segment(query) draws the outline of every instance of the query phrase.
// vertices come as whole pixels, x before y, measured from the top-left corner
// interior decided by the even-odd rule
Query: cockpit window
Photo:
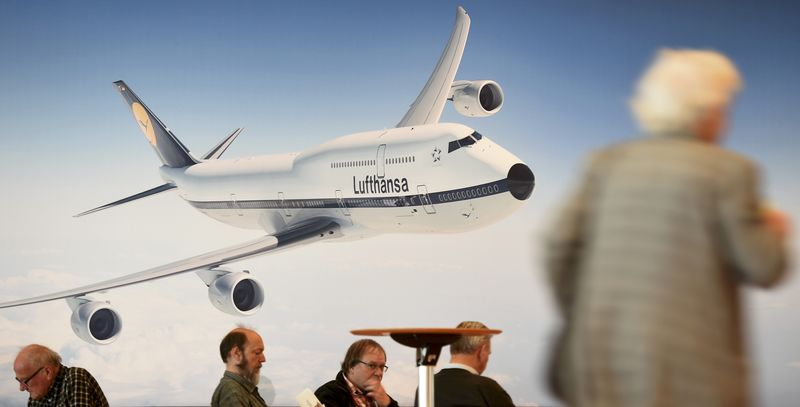
[[[475,143],[482,138],[481,134],[477,132],[473,132],[472,134],[461,139],[454,141],[450,141],[448,148],[448,154],[462,147],[469,146]]]

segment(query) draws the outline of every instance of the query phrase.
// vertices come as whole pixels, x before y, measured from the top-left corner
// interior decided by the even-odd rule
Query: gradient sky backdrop
[[[199,156],[237,126],[247,128],[225,155],[231,157],[303,150],[340,135],[395,126],[426,81],[449,35],[457,4],[463,4],[472,18],[472,28],[457,79],[496,79],[507,96],[501,113],[487,119],[466,119],[447,106],[442,119],[472,126],[526,161],[538,177],[533,199],[509,218],[485,229],[458,235],[388,235],[353,243],[321,244],[235,264],[251,271],[266,288],[267,301],[258,315],[240,319],[217,312],[208,302],[202,281],[190,274],[96,295],[113,303],[122,314],[125,329],[117,342],[101,348],[75,338],[69,327],[70,309],[61,301],[0,311],[0,405],[22,405],[28,394],[18,392],[11,365],[20,345],[38,341],[62,353],[66,364],[86,367],[99,379],[113,405],[207,404],[224,367],[216,354],[219,339],[237,323],[245,323],[262,333],[268,348],[261,390],[271,405],[288,405],[304,387],[314,388],[332,378],[347,346],[355,339],[349,329],[392,326],[452,326],[468,318],[505,331],[495,339],[488,374],[500,382],[518,404],[552,404],[541,375],[556,320],[540,269],[540,239],[561,199],[571,187],[583,156],[594,148],[638,134],[625,104],[634,82],[660,46],[712,48],[731,56],[744,75],[745,89],[735,106],[727,146],[761,162],[768,202],[800,220],[800,189],[797,184],[800,114],[800,9],[791,2],[771,2],[769,6],[717,1],[675,1],[644,5],[633,1],[396,2],[54,2],[0,1],[0,134],[2,138],[0,258],[0,301],[40,294],[126,274],[253,238],[259,233],[231,228],[206,218],[170,193],[76,220],[70,215],[160,184],[158,162],[111,83],[123,78],[185,144]],[[794,405],[800,398],[800,282],[795,273],[774,291],[746,293],[751,352],[760,401],[767,406]],[[384,381],[389,392],[403,404],[412,401],[416,380],[413,351],[383,339],[391,367]],[[796,259],[799,251],[796,237],[790,243]]]

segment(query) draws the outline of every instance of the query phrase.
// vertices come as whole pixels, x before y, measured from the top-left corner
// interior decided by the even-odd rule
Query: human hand
[[[771,208],[763,210],[763,216],[768,229],[777,234],[782,239],[788,235],[790,231],[790,221],[788,215],[778,210]]]
[[[380,407],[386,407],[390,404],[391,400],[390,396],[386,392],[379,379],[372,379],[367,382],[363,390],[366,395],[371,399],[375,401]]]

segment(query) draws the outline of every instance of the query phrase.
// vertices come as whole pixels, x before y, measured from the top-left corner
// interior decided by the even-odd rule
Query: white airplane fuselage
[[[177,185],[181,197],[201,212],[218,221],[237,227],[263,230],[270,235],[311,218],[329,217],[341,225],[343,237],[358,238],[383,233],[451,233],[475,229],[492,223],[510,214],[522,204],[530,192],[519,198],[508,191],[508,178],[512,166],[524,166],[521,160],[487,138],[476,134],[474,130],[461,124],[442,123],[359,133],[340,137],[302,152],[225,160],[210,160],[185,168],[160,167],[163,179]]]

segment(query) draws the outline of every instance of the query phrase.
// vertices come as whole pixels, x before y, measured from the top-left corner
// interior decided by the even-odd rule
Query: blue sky
[[[0,312],[0,405],[19,405],[26,395],[18,392],[9,367],[19,346],[38,340],[64,353],[68,362],[97,372],[115,405],[206,403],[223,369],[214,352],[220,337],[239,321],[253,326],[266,337],[268,362],[262,372],[273,385],[273,404],[287,404],[305,387],[313,388],[330,379],[352,337],[349,329],[383,326],[448,326],[475,318],[501,330],[487,374],[499,380],[518,404],[551,403],[540,374],[555,319],[541,275],[539,242],[553,212],[572,184],[583,155],[597,147],[637,135],[626,106],[632,85],[659,47],[713,48],[731,56],[744,76],[745,88],[735,106],[727,146],[757,160],[762,166],[766,199],[799,220],[800,192],[796,183],[800,95],[800,49],[799,8],[789,2],[758,6],[744,2],[680,1],[661,4],[624,1],[584,2],[528,1],[478,2],[135,2],[4,2],[0,3],[0,136],[3,142],[0,184],[4,192],[0,250],[6,267],[0,273],[0,299],[17,298],[131,272],[252,238],[255,232],[234,229],[205,218],[172,195],[161,196],[77,220],[70,215],[159,184],[157,162],[111,83],[123,78],[193,151],[201,154],[237,126],[247,129],[225,155],[229,157],[302,150],[340,135],[395,126],[426,81],[450,33],[457,3],[465,6],[473,23],[458,78],[498,80],[506,95],[503,111],[487,119],[466,119],[447,106],[441,121],[464,122],[526,160],[538,177],[533,199],[508,219],[484,229],[459,235],[383,236],[355,243],[319,245],[243,262],[266,287],[268,299],[259,315],[243,320],[220,314],[208,304],[202,284],[191,274],[102,295],[121,310],[126,326],[116,344],[100,348],[84,344],[69,331],[67,306],[59,302]],[[751,348],[761,401],[770,407],[800,399],[800,328],[796,316],[800,288],[796,274],[775,291],[746,294]],[[385,340],[391,369],[385,381],[390,393],[403,402],[412,399],[416,373],[412,351]]]

